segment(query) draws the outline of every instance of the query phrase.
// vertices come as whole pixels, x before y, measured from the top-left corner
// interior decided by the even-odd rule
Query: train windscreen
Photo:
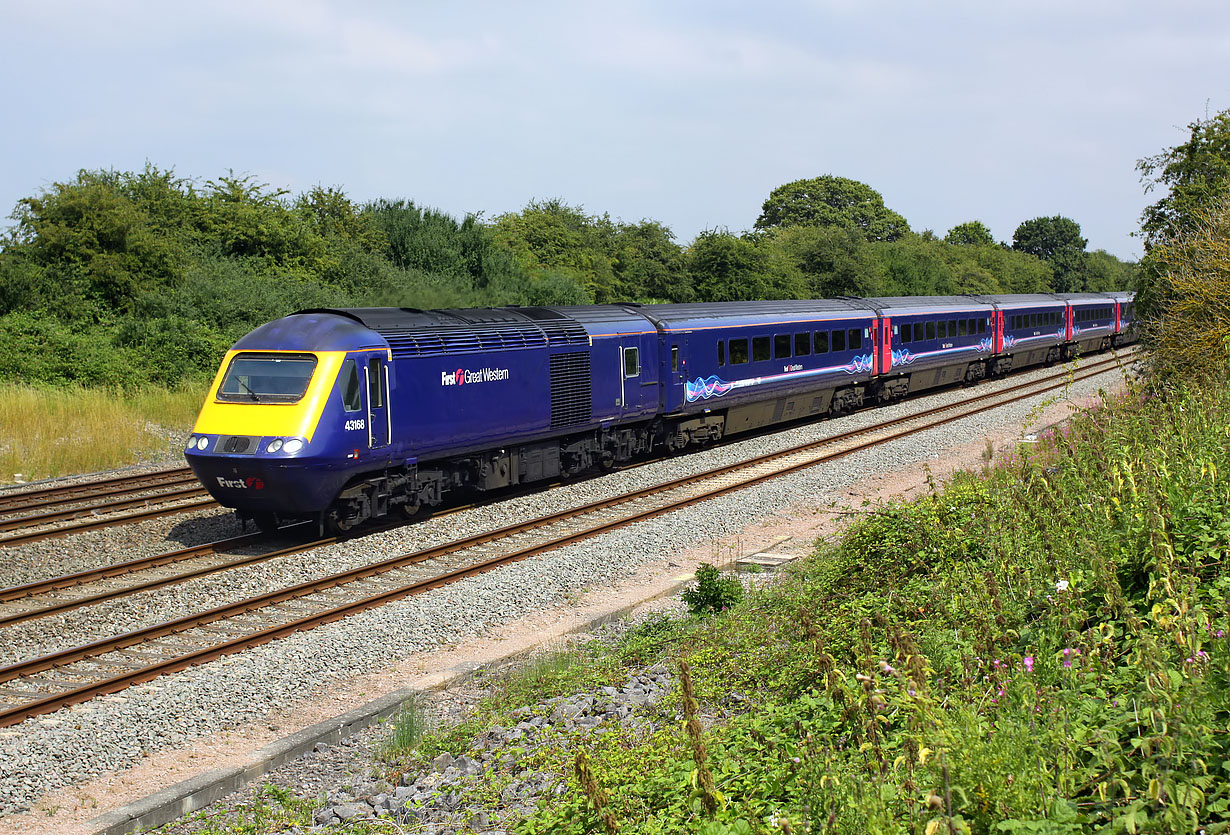
[[[315,370],[317,359],[313,354],[240,353],[233,358],[219,387],[217,397],[218,401],[248,403],[293,403],[302,398]]]

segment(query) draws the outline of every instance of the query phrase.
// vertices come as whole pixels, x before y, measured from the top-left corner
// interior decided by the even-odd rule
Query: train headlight
[[[193,435],[188,438],[186,445],[186,449],[191,450],[195,449],[198,440],[197,436]]]
[[[266,451],[269,453],[275,453],[282,449],[283,445],[282,439],[276,438],[268,444]]]
[[[284,451],[290,454],[294,454],[300,451],[304,447],[304,443],[301,439],[293,438],[286,441],[283,447]]]
[[[196,446],[198,450],[204,451],[209,445],[209,438],[205,436],[202,436],[197,439]]]

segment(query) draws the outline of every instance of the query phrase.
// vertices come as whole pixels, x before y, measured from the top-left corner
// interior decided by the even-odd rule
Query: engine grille
[[[561,428],[590,422],[592,412],[592,396],[589,352],[554,354],[550,358],[551,408],[551,428]]]

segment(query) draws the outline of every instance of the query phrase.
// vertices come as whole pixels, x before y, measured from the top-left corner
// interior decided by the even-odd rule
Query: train
[[[236,342],[223,359],[184,449],[188,465],[215,500],[266,531],[292,522],[315,521],[323,531],[343,532],[372,519],[408,518],[462,494],[475,494],[617,466],[649,454],[699,447],[779,423],[839,414],[941,386],[967,383],[1126,344],[1135,340],[1133,293],[1099,293],[896,297],[674,304],[619,304],[436,310],[388,308],[302,310],[259,327]]]

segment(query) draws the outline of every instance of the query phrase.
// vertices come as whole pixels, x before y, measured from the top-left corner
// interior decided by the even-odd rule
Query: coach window
[[[796,333],[794,336],[794,352],[795,356],[805,356],[811,354],[811,337],[810,333]]]
[[[834,330],[831,334],[831,338],[832,342],[831,347],[833,352],[841,352],[846,350],[845,338],[846,334],[844,330]]]
[[[947,334],[947,322],[941,321],[936,324],[936,337],[940,339],[946,338]]]
[[[936,325],[934,321],[929,321],[925,323],[925,336],[927,340],[932,340],[936,339]]]
[[[924,324],[920,322],[913,323],[913,341],[918,342],[923,341],[924,337]]]
[[[384,387],[382,377],[383,366],[380,359],[376,357],[369,358],[369,400],[370,408],[382,408],[384,404],[383,399]]]
[[[725,366],[726,362],[725,349],[725,342],[721,341],[718,341],[717,346],[717,358],[719,367]]]
[[[671,367],[672,372],[679,372],[679,350],[678,346],[672,346],[671,353]]]
[[[862,329],[851,329],[848,333],[848,348],[852,350],[860,349],[861,345]]]
[[[628,347],[624,349],[624,370],[625,378],[638,377],[640,372],[639,353],[638,347]]]
[[[981,334],[986,332],[987,322],[985,319],[978,319],[978,333]]]
[[[814,334],[814,346],[816,355],[829,352],[829,336],[827,331],[816,331]]]
[[[779,334],[774,336],[773,346],[775,359],[791,358],[791,347],[792,339],[790,334]]]
[[[745,337],[741,339],[732,339],[729,344],[730,350],[730,360],[732,364],[743,364],[747,363],[749,359],[748,348],[748,341]]]
[[[340,375],[343,404],[346,411],[352,412],[360,410],[362,406],[360,381],[358,376],[356,363],[354,359],[345,359]]]
[[[766,361],[771,359],[770,340],[768,336],[753,337],[752,346],[752,358],[753,362],[759,362]]]
[[[895,326],[894,329],[899,335],[899,341],[904,344],[911,341],[912,330],[909,324],[904,324],[906,325]]]

